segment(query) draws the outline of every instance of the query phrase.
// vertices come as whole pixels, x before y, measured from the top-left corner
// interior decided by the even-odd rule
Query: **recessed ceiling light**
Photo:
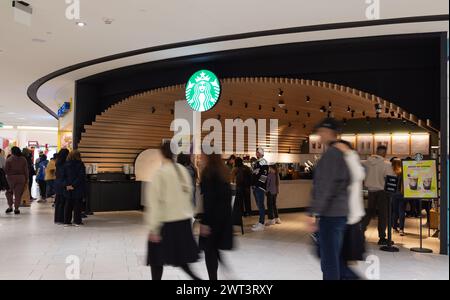
[[[109,25],[113,23],[114,21],[114,19],[113,18],[109,18],[105,17],[104,16],[103,21],[106,25]]]
[[[84,22],[76,22],[76,25],[79,27],[85,27],[87,24]]]
[[[32,42],[41,43],[45,43],[46,41],[46,40],[38,38],[34,38],[33,37]]]

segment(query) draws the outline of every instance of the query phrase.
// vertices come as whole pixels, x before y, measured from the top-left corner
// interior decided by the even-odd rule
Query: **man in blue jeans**
[[[265,227],[265,204],[266,182],[269,168],[267,162],[264,158],[264,151],[262,148],[258,148],[256,152],[257,160],[253,165],[252,183],[253,187],[252,187],[254,195],[255,201],[257,205],[259,213],[259,222],[252,226],[252,231],[263,231]]]
[[[319,229],[318,227],[321,266],[324,280],[338,280],[342,279],[344,270],[341,266],[342,258],[342,249],[346,227],[347,217],[349,211],[348,204],[348,194],[347,189],[350,183],[350,173],[345,161],[343,152],[332,145],[337,142],[337,137],[340,130],[339,122],[331,118],[326,118],[316,126],[316,133],[320,138],[322,144],[328,146],[326,151],[322,156],[317,165],[314,171],[311,210],[312,216],[309,221],[311,226],[311,230],[316,231],[315,224],[315,218],[319,218]]]

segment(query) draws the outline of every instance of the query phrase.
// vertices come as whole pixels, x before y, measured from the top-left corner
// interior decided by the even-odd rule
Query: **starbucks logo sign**
[[[220,83],[218,79],[215,74],[210,71],[206,70],[200,70],[192,75],[189,80],[186,86],[186,99],[189,105],[193,110],[201,112],[207,111],[213,108],[218,101],[220,96],[221,88]]]

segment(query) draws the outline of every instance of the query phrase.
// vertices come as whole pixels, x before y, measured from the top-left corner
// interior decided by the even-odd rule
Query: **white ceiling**
[[[73,64],[117,53],[164,44],[216,36],[264,30],[319,24],[366,20],[365,13],[367,5],[365,0],[280,0],[276,1],[244,0],[213,1],[199,0],[169,0],[159,1],[137,0],[81,0],[81,20],[87,23],[86,27],[80,28],[75,25],[75,21],[66,19],[65,14],[66,4],[64,0],[28,0],[34,9],[31,27],[14,22],[11,0],[1,0],[0,5],[0,121],[8,125],[56,126],[55,120],[26,97],[26,89],[35,80],[51,72]],[[57,94],[75,80],[89,75],[121,66],[196,53],[202,53],[219,50],[289,42],[400,33],[448,31],[448,22],[382,26],[267,37],[197,46],[137,56],[90,67],[67,74],[44,85],[38,94],[45,104],[56,111],[58,105]],[[393,18],[424,15],[448,14],[448,0],[425,1],[421,0],[400,0],[392,1],[380,0],[380,18]],[[111,25],[103,24],[104,17],[115,19]],[[46,42],[33,42],[32,39],[42,39]]]

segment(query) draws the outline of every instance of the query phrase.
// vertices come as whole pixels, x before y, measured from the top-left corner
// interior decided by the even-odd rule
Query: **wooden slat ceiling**
[[[277,119],[279,123],[279,153],[299,153],[301,143],[312,131],[315,124],[328,115],[341,119],[376,117],[375,104],[380,104],[382,108],[381,118],[400,117],[422,126],[427,124],[393,104],[376,96],[347,87],[323,82],[299,79],[277,78],[233,78],[222,80],[222,92],[220,101],[213,109],[202,114],[202,119],[214,118],[220,120],[224,129],[224,120],[239,118],[245,120],[250,118],[261,119]],[[171,137],[170,124],[173,119],[174,102],[184,99],[185,85],[179,85],[170,87],[157,89],[127,98],[112,106],[96,118],[92,125],[86,125],[79,146],[85,163],[97,163],[100,172],[121,172],[123,164],[133,163],[138,154],[145,149],[159,147],[162,139]],[[281,99],[287,106],[282,110],[278,105]],[[328,112],[320,112],[322,106]],[[280,90],[283,90],[282,97],[278,96]]]

